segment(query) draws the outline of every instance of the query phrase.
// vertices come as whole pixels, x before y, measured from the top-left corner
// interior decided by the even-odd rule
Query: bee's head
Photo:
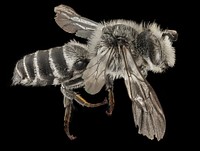
[[[153,23],[154,24],[150,24],[140,33],[139,34],[136,41],[136,48],[143,56],[145,60],[146,60],[149,67],[149,70],[156,72],[161,72],[168,67],[173,67],[175,63],[175,50],[173,46],[172,47],[173,42],[177,40],[178,36],[177,32],[174,30],[161,30],[159,26],[157,24]]]

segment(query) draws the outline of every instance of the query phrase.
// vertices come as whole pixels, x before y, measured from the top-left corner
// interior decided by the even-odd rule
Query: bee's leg
[[[75,136],[70,134],[69,125],[71,116],[72,108],[73,103],[71,99],[68,99],[68,98],[64,96],[64,101],[63,99],[65,111],[64,116],[64,128],[65,132],[70,140],[74,140],[76,137]]]
[[[114,109],[115,100],[114,99],[113,84],[114,83],[112,79],[108,76],[107,75],[106,84],[106,88],[108,92],[108,111],[107,109],[106,114],[110,116],[110,114],[111,116]]]
[[[104,101],[100,103],[92,104],[88,102],[79,95],[74,92],[73,91],[68,89],[65,85],[62,84],[61,87],[61,91],[64,96],[64,100],[63,101],[65,110],[64,121],[64,129],[66,133],[69,138],[70,139],[72,140],[76,138],[76,137],[70,134],[69,126],[71,114],[72,110],[73,100],[77,101],[80,105],[88,107],[97,107],[107,103],[107,101]]]
[[[91,108],[96,107],[97,107],[107,104],[107,100],[106,99],[102,102],[98,103],[94,103],[94,104],[88,102],[78,94],[77,95],[74,91],[74,100],[80,104],[80,105],[88,107],[93,107]]]
[[[99,106],[107,104],[107,100],[102,101],[104,102],[96,103],[90,103],[88,102],[78,94],[71,90],[69,90],[74,88],[77,83],[79,84],[83,81],[76,79],[78,80],[74,80],[75,82],[74,84],[72,80],[69,85],[69,82],[66,82],[61,85],[61,90],[64,96],[65,95],[69,96],[73,99],[78,103],[83,106],[90,107],[99,107]]]

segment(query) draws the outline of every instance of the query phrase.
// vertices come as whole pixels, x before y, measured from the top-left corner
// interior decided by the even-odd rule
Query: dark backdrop
[[[120,1],[98,1],[58,0],[30,0],[28,1],[11,1],[7,4],[2,4],[2,34],[3,38],[1,54],[1,94],[2,122],[3,144],[9,147],[30,149],[31,148],[58,148],[54,150],[70,150],[80,146],[83,149],[94,148],[105,147],[122,147],[125,149],[129,147],[133,150],[139,147],[148,147],[159,148],[190,145],[192,148],[196,139],[191,135],[193,134],[198,136],[196,127],[198,119],[195,115],[197,115],[195,108],[200,98],[194,99],[195,91],[199,89],[191,85],[193,84],[198,87],[197,69],[194,64],[198,65],[195,52],[199,49],[195,47],[195,37],[192,33],[198,36],[198,29],[195,27],[197,18],[194,17],[198,14],[194,4],[181,2],[176,4],[169,1],[152,2],[138,1],[130,1],[126,0]],[[71,124],[71,132],[79,138],[71,142],[66,136],[63,129],[63,118],[64,110],[62,100],[63,99],[59,87],[50,86],[48,87],[25,87],[21,86],[11,87],[11,80],[15,63],[22,57],[37,50],[47,49],[56,46],[60,46],[74,38],[81,42],[85,41],[67,33],[58,27],[54,20],[54,7],[60,4],[66,4],[72,7],[81,15],[96,21],[106,21],[112,19],[124,19],[149,22],[156,22],[161,25],[161,28],[165,28],[177,30],[179,37],[178,41],[173,44],[176,49],[176,63],[174,68],[171,68],[162,74],[157,74],[149,73],[147,79],[153,87],[157,94],[166,116],[167,126],[166,133],[164,139],[159,142],[155,140],[152,141],[137,133],[137,128],[135,128],[131,109],[131,102],[128,97],[123,81],[118,79],[115,83],[115,95],[116,105],[112,116],[108,117],[105,113],[106,107],[102,107],[94,109],[90,109],[82,107],[75,103]],[[95,96],[90,96],[81,89],[77,91],[91,102],[100,102],[106,94],[104,91]]]

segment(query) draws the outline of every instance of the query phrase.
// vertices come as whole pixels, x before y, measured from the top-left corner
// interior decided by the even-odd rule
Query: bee
[[[132,103],[132,109],[135,126],[138,127],[138,133],[143,135],[152,140],[155,138],[159,140],[163,138],[166,130],[166,119],[162,107],[154,90],[146,79],[149,70],[155,73],[160,73],[164,71],[168,68],[174,66],[175,62],[175,48],[171,45],[177,40],[178,36],[176,30],[161,29],[159,25],[155,23],[137,23],[134,21],[125,20],[121,19],[98,23],[80,15],[71,7],[64,5],[59,5],[54,8],[55,14],[55,22],[66,32],[74,34],[78,37],[87,39],[87,44],[81,44],[75,41],[70,42],[61,47],[52,48],[48,50],[38,51],[32,54],[27,55],[17,62],[14,72],[13,80],[13,84],[33,85],[39,85],[43,86],[50,85],[61,85],[61,91],[64,97],[65,116],[64,117],[64,125],[66,133],[70,139],[76,138],[69,131],[69,124],[73,99],[83,106],[92,107],[97,107],[103,105],[108,104],[107,114],[111,116],[114,109],[115,100],[114,97],[114,80],[122,78],[124,80],[128,95]],[[104,86],[108,92],[108,100],[106,99],[100,103],[92,104],[88,102],[74,91],[77,88],[83,87],[88,94],[94,95],[101,91]]]

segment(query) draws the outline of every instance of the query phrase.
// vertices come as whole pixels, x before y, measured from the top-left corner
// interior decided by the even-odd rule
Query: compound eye
[[[85,60],[80,60],[76,61],[75,65],[74,63],[74,68],[77,70],[81,70],[85,69],[88,63],[88,60],[84,59]]]

